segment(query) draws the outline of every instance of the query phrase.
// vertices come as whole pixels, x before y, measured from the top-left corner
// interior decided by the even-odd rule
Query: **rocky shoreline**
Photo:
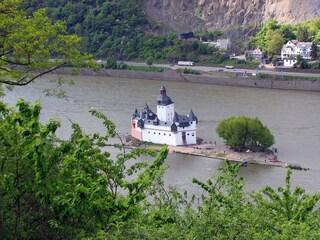
[[[169,151],[172,153],[185,154],[198,156],[211,158],[223,160],[227,159],[234,162],[240,163],[244,165],[251,164],[265,165],[270,166],[287,168],[290,167],[291,169],[304,170],[310,170],[307,168],[305,168],[297,164],[290,163],[284,162],[278,159],[277,155],[272,151],[268,149],[264,151],[252,151],[238,152],[231,149],[223,145],[209,144],[198,144],[200,145],[184,146],[169,146]]]
[[[239,163],[245,166],[248,164],[254,164],[277,167],[288,168],[299,170],[310,170],[297,164],[284,162],[279,159],[274,151],[267,149],[263,151],[261,149],[249,150],[241,152],[233,150],[228,147],[224,145],[218,145],[214,143],[200,143],[196,145],[178,146],[168,146],[170,154],[182,154],[191,155],[216,159],[221,160],[228,160],[234,162]],[[130,149],[134,148],[139,147],[157,150],[160,150],[164,145],[145,143],[143,143],[136,139],[128,135],[125,140],[125,147]]]

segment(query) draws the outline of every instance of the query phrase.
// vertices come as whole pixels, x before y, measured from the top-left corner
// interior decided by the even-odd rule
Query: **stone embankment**
[[[123,78],[138,79],[145,79],[163,81],[175,81],[196,83],[200,83],[222,85],[234,86],[247,87],[259,88],[276,89],[291,90],[314,91],[320,92],[320,81],[314,80],[298,80],[298,76],[296,80],[283,80],[263,79],[259,79],[255,77],[245,77],[241,76],[235,77],[227,77],[207,75],[199,75],[185,74],[179,73],[172,69],[168,69],[162,73],[154,72],[131,71],[127,70],[121,70],[103,69],[97,72],[90,69],[81,69],[80,75],[100,76],[111,77]],[[55,73],[66,74],[70,74],[70,69],[66,68],[62,68],[55,71]]]
[[[293,169],[304,170],[309,170],[297,164],[283,162],[277,158],[277,155],[270,150],[263,151],[255,151],[237,152],[225,146],[221,145],[221,146],[214,144],[199,144],[201,145],[183,146],[168,146],[171,153],[185,154],[198,156],[211,158],[224,160],[227,159],[234,162],[240,163],[244,165],[251,164],[268,165],[266,166],[282,167],[286,168],[289,167]]]

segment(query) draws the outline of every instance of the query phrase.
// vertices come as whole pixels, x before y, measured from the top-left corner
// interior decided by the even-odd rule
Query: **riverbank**
[[[212,158],[216,159],[223,160],[227,159],[234,162],[240,163],[244,165],[251,164],[265,165],[270,166],[287,168],[288,167],[299,170],[310,170],[297,164],[287,163],[282,161],[278,159],[277,155],[270,150],[260,151],[256,151],[237,152],[223,145],[209,144],[199,144],[201,145],[183,146],[169,146],[169,150],[171,153],[184,154]]]
[[[290,167],[291,169],[304,170],[310,170],[303,167],[298,164],[284,162],[280,160],[275,152],[268,149],[261,151],[261,149],[249,150],[242,152],[236,151],[224,145],[218,145],[215,143],[202,143],[197,145],[175,146],[168,146],[169,152],[172,154],[182,154],[191,155],[216,159],[220,160],[224,160],[226,159],[233,162],[239,163],[245,166],[248,164],[254,164],[286,168]],[[125,139],[126,144],[126,148],[131,148],[140,147],[159,151],[159,150],[166,145],[157,144],[143,143],[139,141],[128,135]]]
[[[320,81],[314,80],[306,80],[292,79],[288,80],[282,79],[277,80],[273,79],[260,79],[255,76],[237,76],[231,77],[215,75],[205,74],[199,75],[187,74],[179,73],[172,69],[167,69],[163,72],[154,72],[132,71],[124,70],[102,69],[100,71],[96,72],[90,69],[81,69],[80,72],[81,75],[95,76],[110,77],[122,78],[137,79],[145,79],[163,81],[176,81],[181,82],[200,83],[220,85],[235,86],[257,88],[259,88],[289,90],[312,91],[315,92],[320,92]],[[70,68],[62,68],[54,71],[53,73],[66,74],[70,74]]]

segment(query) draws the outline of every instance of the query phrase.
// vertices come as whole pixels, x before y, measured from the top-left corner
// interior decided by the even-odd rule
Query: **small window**
[[[191,135],[194,136],[194,134]]]
[[[161,135],[160,131],[158,134]]]
[[[189,136],[191,134],[188,133],[187,135]]]
[[[166,133],[163,134],[166,136]]]
[[[148,131],[148,134],[150,134],[150,131]]]
[[[155,131],[154,134],[156,134]]]
[[[171,136],[171,134],[168,135]]]

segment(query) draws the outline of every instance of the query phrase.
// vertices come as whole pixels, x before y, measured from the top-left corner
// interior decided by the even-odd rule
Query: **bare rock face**
[[[231,28],[235,27],[248,28],[251,26],[261,25],[271,19],[275,19],[280,23],[297,23],[303,21],[310,20],[316,17],[320,17],[320,0],[141,0],[142,6],[149,18],[160,25],[165,29],[179,31],[198,31],[219,28]]]

